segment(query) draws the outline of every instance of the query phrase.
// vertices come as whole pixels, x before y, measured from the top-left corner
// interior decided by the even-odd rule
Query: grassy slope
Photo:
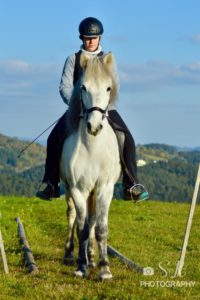
[[[66,208],[64,199],[51,202],[44,202],[35,198],[0,197],[1,227],[4,239],[10,273],[7,277],[3,273],[2,261],[0,257],[0,299],[131,299],[199,299],[200,291],[200,264],[199,260],[200,246],[200,231],[199,220],[200,208],[198,204],[195,213],[184,268],[184,277],[175,279],[177,281],[195,281],[195,287],[170,288],[166,287],[141,287],[141,281],[174,281],[169,277],[164,277],[158,266],[159,262],[169,271],[170,275],[174,274],[176,264],[180,254],[185,227],[190,205],[177,203],[164,203],[151,201],[138,204],[122,201],[113,201],[111,206],[109,222],[109,243],[125,255],[144,267],[149,266],[155,268],[155,275],[151,277],[146,277],[130,270],[116,259],[110,259],[111,269],[114,276],[113,281],[100,283],[96,279],[97,271],[92,272],[89,278],[81,280],[73,277],[72,274],[75,267],[66,267],[62,263],[63,252],[66,228],[65,212]],[[15,221],[16,216],[20,217],[24,225],[27,237],[40,271],[38,275],[34,277],[28,276],[23,266],[21,252],[17,235],[17,225]]]

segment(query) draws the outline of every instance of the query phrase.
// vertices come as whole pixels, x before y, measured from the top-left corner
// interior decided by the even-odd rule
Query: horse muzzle
[[[90,122],[87,122],[87,129],[88,133],[94,136],[98,135],[103,128],[103,126],[104,125],[100,124],[96,127],[93,127]]]

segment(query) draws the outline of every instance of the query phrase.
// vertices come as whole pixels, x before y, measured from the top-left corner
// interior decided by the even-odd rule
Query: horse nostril
[[[95,128],[92,128],[92,126],[90,122],[87,122],[87,129],[88,133],[94,135],[95,136],[102,130],[103,126],[104,125],[100,124]]]
[[[92,127],[90,122],[87,122],[87,128],[90,133],[91,131]]]

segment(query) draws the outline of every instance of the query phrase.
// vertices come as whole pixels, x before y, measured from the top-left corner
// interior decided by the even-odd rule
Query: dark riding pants
[[[60,118],[58,122],[53,129],[50,134],[47,141],[47,155],[46,159],[45,172],[43,182],[49,182],[55,186],[60,182],[59,172],[60,158],[61,158],[62,150],[65,138],[69,135],[66,119],[68,112],[67,110],[66,113]],[[124,188],[129,188],[135,183],[137,183],[137,175],[136,154],[135,143],[131,134],[126,125],[116,110],[112,110],[108,112],[109,116],[109,122],[116,134],[118,130],[124,133],[124,144],[123,146],[119,144],[119,147],[124,148],[119,150],[123,156],[123,161],[128,169],[130,174],[134,179],[134,183],[130,178],[130,177],[125,170],[123,163],[122,162],[123,180]]]

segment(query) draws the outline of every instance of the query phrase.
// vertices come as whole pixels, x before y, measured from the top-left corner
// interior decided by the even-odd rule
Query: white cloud
[[[119,66],[119,72],[121,83],[121,88],[130,91],[128,92],[143,91],[150,89],[156,90],[168,86],[180,86],[200,84],[200,62],[195,62],[191,64],[181,64],[183,65],[174,64],[164,61],[149,61],[142,64],[130,64],[128,65],[124,64]],[[7,60],[5,61],[0,61],[0,96],[12,95],[21,96],[40,96],[45,95],[47,96],[58,95],[58,87],[61,74],[62,66],[53,63],[45,64],[31,64],[25,61],[15,60]]]
[[[23,96],[31,95],[41,93],[48,93],[48,91],[52,90],[52,86],[57,83],[58,86],[58,82],[60,75],[59,73],[61,69],[58,65],[50,63],[51,64],[31,64],[25,61],[17,60],[6,60],[4,61],[0,61],[0,96],[10,95]]]
[[[19,60],[7,60],[3,61],[0,61],[0,67],[1,73],[8,74],[27,73],[30,69],[31,67],[27,62]]]
[[[129,128],[134,134],[137,143],[157,141],[178,144],[191,143],[195,144],[195,137],[191,133],[195,128],[199,128],[199,98],[198,100],[200,77],[200,62],[179,65],[170,63],[163,61],[151,61],[142,64],[122,65],[118,66],[121,79],[122,92],[119,98],[119,111]],[[66,107],[59,95],[58,87],[62,69],[61,66],[54,64],[31,64],[25,61],[11,60],[13,61],[0,61],[0,103],[1,107],[0,116],[0,124],[1,132],[8,135],[25,136],[35,136],[55,121],[65,111]],[[172,136],[171,132],[178,127],[180,130]],[[173,87],[166,90],[161,88],[167,86]],[[189,125],[185,120],[190,117]],[[127,89],[128,93],[123,93],[123,89]],[[185,133],[181,141],[181,133]],[[136,94],[138,91],[144,93]]]
[[[192,64],[185,64],[179,65],[173,64],[163,61],[150,61],[144,64],[120,65],[119,67],[119,71],[121,82],[121,87],[134,91],[135,90],[142,90],[151,88],[155,89],[168,86],[181,86],[196,84],[200,84],[200,61]]]
[[[200,45],[200,34],[196,34],[198,35],[190,36],[181,36],[179,39],[179,40],[188,41],[194,44],[199,45]]]
[[[55,68],[59,67],[57,65],[52,63],[46,64],[32,64],[22,60],[18,60],[12,59],[14,60],[1,60],[0,63],[0,68],[1,72],[22,73],[26,72],[27,73],[33,73],[37,71],[37,70],[41,71],[42,70],[46,72],[48,70],[57,67]]]

